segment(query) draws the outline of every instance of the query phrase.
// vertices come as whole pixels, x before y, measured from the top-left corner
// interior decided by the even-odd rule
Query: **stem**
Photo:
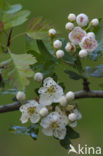
[[[103,98],[103,91],[102,90],[100,91],[94,90],[90,91],[86,91],[83,90],[75,92],[74,91],[75,95],[75,99],[91,98]],[[0,113],[11,112],[11,111],[15,111],[19,110],[19,109],[22,104],[18,102],[16,102],[14,103],[5,105],[1,105],[0,108]]]
[[[7,49],[6,53],[8,53],[8,48],[10,47],[11,41],[11,37],[13,30],[13,28],[11,28],[9,33],[7,41],[7,46],[6,44]]]
[[[90,92],[89,84],[90,84],[86,78],[83,78],[83,90],[88,92],[89,90]]]

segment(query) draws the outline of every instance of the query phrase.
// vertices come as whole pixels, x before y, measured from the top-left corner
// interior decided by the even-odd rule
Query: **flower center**
[[[48,92],[50,96],[51,95],[52,96],[55,92],[55,87],[54,86],[50,86],[47,91],[47,94]]]
[[[85,40],[85,43],[88,48],[91,48],[92,46],[92,44],[90,40]]]
[[[28,110],[28,114],[30,115],[34,115],[32,114],[36,113],[36,108],[34,107],[29,107]]]
[[[53,129],[55,129],[59,127],[58,122],[56,121],[50,124],[52,125],[50,127]]]

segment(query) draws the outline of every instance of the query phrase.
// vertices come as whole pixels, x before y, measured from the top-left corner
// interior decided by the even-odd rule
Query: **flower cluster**
[[[66,23],[65,28],[66,29],[68,33],[68,37],[69,41],[67,43],[65,47],[65,50],[68,52],[77,52],[77,56],[79,54],[80,57],[83,58],[87,56],[89,52],[92,52],[97,48],[98,44],[96,40],[94,32],[88,32],[89,28],[98,26],[99,22],[99,20],[97,19],[92,19],[89,23],[89,19],[87,15],[83,13],[80,14],[76,16],[76,15],[71,13],[71,14],[68,15],[68,23]],[[62,42],[60,40],[56,40],[53,42],[53,46],[56,50],[56,57],[59,59],[63,57],[64,55],[64,51],[60,49],[62,48]],[[49,32],[49,36],[51,36],[50,33],[52,29],[50,29]],[[52,34],[54,32],[53,30]],[[54,37],[56,34],[55,32],[55,34]]]
[[[20,107],[20,110],[22,113],[21,119],[20,119],[22,123],[26,123],[29,119],[33,124],[38,123],[42,127],[42,131],[45,135],[49,136],[53,136],[58,139],[61,140],[62,140],[65,138],[66,134],[66,128],[68,125],[72,127],[75,127],[77,124],[77,120],[81,119],[81,115],[76,107],[76,105],[72,103],[75,98],[75,94],[71,91],[70,91],[65,95],[61,86],[56,83],[51,77],[49,77],[45,79],[44,78],[43,85],[39,90],[38,88],[39,98],[38,100],[32,100],[28,101]],[[18,99],[20,101],[24,99],[24,93],[19,91],[16,96]]]

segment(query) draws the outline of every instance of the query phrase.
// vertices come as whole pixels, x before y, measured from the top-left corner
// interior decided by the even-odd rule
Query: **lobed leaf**
[[[26,20],[27,22],[27,18],[30,14],[30,11],[26,10],[21,10],[21,11],[9,14],[4,14],[3,17],[4,28],[5,30],[10,28],[23,24]]]
[[[46,75],[54,73],[54,70],[56,66],[57,62],[57,61],[56,57],[52,54],[51,53],[46,45],[44,41],[39,40],[35,41],[36,43],[36,47],[32,48],[34,47],[31,45],[31,39],[27,37],[27,38],[26,42],[27,41],[29,45],[29,48],[26,49],[29,49],[28,52],[32,54],[37,59],[37,63],[33,66],[32,67],[34,68],[31,68],[35,71],[38,71],[44,73],[42,74]],[[31,46],[31,50],[30,50],[30,46]]]
[[[48,37],[48,31],[50,27],[50,23],[49,25],[48,21],[45,20],[41,17],[36,17],[38,18],[33,18],[30,22],[28,26],[26,34],[28,34],[26,35],[33,39],[40,40]]]
[[[34,57],[30,54],[15,54],[11,53],[10,49],[8,52],[8,54],[4,55],[4,60],[5,58],[4,62],[3,59],[0,64],[3,68],[2,73],[4,78],[8,80],[11,84],[12,85],[14,86],[12,87],[17,87],[19,89],[23,90],[29,83],[29,78],[33,76],[33,72],[30,67],[30,65],[32,65],[36,63],[36,61]],[[8,60],[7,58],[8,56]]]

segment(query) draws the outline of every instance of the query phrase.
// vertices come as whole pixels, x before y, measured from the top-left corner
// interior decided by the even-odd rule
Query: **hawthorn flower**
[[[56,57],[59,59],[63,57],[64,55],[64,51],[62,50],[57,50],[56,53]]]
[[[95,36],[94,32],[90,32],[86,34],[90,37],[96,38],[95,37]]]
[[[66,96],[62,96],[60,99],[60,105],[62,106],[66,106],[68,102],[67,101]]]
[[[49,105],[51,105],[53,103],[58,103],[60,100],[61,96],[63,96],[64,92],[63,94],[63,90],[62,87],[57,84],[51,77],[49,77],[45,79],[43,85],[44,86],[40,88],[38,92],[40,95],[40,104],[44,106]]]
[[[68,20],[72,22],[74,22],[76,19],[76,15],[72,13],[71,12],[68,16]]]
[[[39,110],[40,112],[40,107],[38,103],[34,100],[30,100],[30,101],[27,102],[29,103],[25,103],[27,104],[21,106],[20,109],[20,110],[22,113],[21,119],[20,119],[22,123],[26,123],[30,118],[30,121],[33,123],[37,123],[40,119]]]
[[[65,28],[66,30],[70,30],[70,31],[74,28],[74,24],[70,22],[68,22],[67,24],[66,22]]]
[[[99,25],[99,21],[96,17],[95,19],[92,19],[91,24],[93,26],[98,26]]]
[[[79,44],[84,36],[86,36],[86,32],[80,27],[76,27],[69,33],[68,37],[70,40],[72,42],[77,45]]]
[[[66,126],[68,121],[66,122],[65,123],[65,118],[64,118],[57,112],[53,112],[51,113],[46,117],[42,119],[40,124],[43,128],[43,130],[42,130],[45,135],[48,136],[55,136],[53,137],[60,139],[58,140],[63,140],[65,138],[66,134]]]
[[[68,115],[69,123],[70,126],[72,127],[76,127],[77,125],[77,120],[80,120],[82,117],[81,113],[77,110],[79,109],[74,109],[72,113]]]
[[[70,92],[67,92],[66,97],[67,101],[71,101],[75,99],[75,95],[72,91],[68,91]]]
[[[79,51],[79,55],[82,59],[83,58],[87,57],[88,53],[88,51],[84,49],[83,49]]]
[[[48,109],[45,107],[41,108],[41,109],[39,113],[42,117],[46,116],[48,113]]]
[[[43,74],[39,72],[38,72],[34,74],[34,80],[38,82],[42,81],[43,79]]]
[[[89,52],[90,52],[94,51],[97,47],[98,46],[97,42],[94,37],[88,36],[89,35],[85,36],[82,40],[80,44],[81,49],[85,49]]]
[[[76,19],[77,24],[82,27],[87,25],[88,23],[88,16],[82,13],[83,14],[79,14]]]
[[[50,37],[52,37],[56,35],[56,30],[52,28],[50,29],[49,29],[48,33]]]
[[[59,40],[55,40],[53,43],[53,47],[56,49],[60,49],[62,46],[62,42]]]
[[[18,91],[16,95],[16,99],[19,101],[21,101],[25,100],[26,96],[24,92],[22,91]]]
[[[76,51],[76,47],[75,44],[68,42],[65,47],[65,50],[68,52],[75,52]]]

